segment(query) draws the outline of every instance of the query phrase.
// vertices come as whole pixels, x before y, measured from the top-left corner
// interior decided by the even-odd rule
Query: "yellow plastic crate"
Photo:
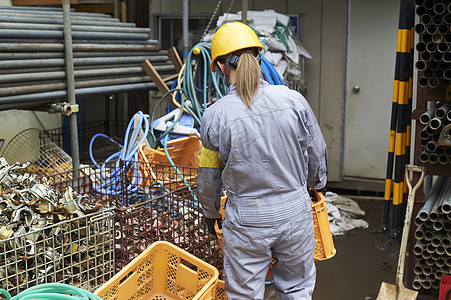
[[[170,243],[165,241],[159,241],[152,244],[112,278],[98,289],[94,293],[105,300],[112,299],[122,300],[131,299],[149,299],[162,300],[181,299],[185,300],[192,299],[213,299],[214,296],[219,273],[215,267],[201,260],[185,251]]]
[[[216,284],[215,300],[226,300],[228,299],[224,288],[225,288],[225,281],[221,280],[218,280]]]
[[[315,261],[319,261],[328,259],[332,257],[336,254],[336,249],[335,249],[330,228],[326,206],[325,198],[323,194],[317,192],[318,201],[312,201],[312,209],[314,225],[315,244],[314,259]]]

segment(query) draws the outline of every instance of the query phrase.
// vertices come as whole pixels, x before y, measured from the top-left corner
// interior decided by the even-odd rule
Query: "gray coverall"
[[[235,85],[231,85],[229,94],[204,111],[201,127],[202,148],[198,176],[198,188],[203,211],[207,218],[222,218],[219,212],[221,191],[224,186],[228,193],[223,226],[224,272],[226,284],[225,289],[229,299],[264,299],[264,283],[269,264],[274,257],[278,261],[273,268],[274,289],[280,299],[311,299],[316,279],[316,270],[313,259],[315,244],[311,202],[306,186],[316,189],[325,187],[327,178],[326,145],[316,119],[308,103],[302,95],[284,86],[276,86],[262,81],[251,108],[247,107],[236,93]]]

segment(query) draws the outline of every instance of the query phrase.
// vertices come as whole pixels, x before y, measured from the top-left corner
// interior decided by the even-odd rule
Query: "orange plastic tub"
[[[175,189],[185,184],[172,166],[165,152],[164,148],[156,148],[158,149],[149,148],[144,144],[139,147],[138,152],[139,167],[145,179],[141,182],[145,187],[156,181],[163,181],[166,188]],[[195,136],[190,136],[170,141],[167,144],[167,151],[173,163],[178,166],[197,168],[199,164],[201,147],[201,142],[199,138]],[[187,182],[191,183],[196,181],[196,173],[192,175],[194,176],[184,177]],[[152,169],[149,163],[155,163],[160,165],[154,165]]]
[[[210,299],[214,299],[219,272],[215,267],[203,261],[174,245],[165,241],[159,241],[152,244],[112,278],[95,291],[95,294],[105,300],[112,299],[122,300],[131,299],[143,299],[162,300],[181,299],[185,300]]]

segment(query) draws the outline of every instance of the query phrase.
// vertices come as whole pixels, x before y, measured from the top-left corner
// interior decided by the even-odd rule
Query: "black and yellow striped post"
[[[414,4],[412,3],[412,7],[408,11],[409,15],[408,20],[410,28],[409,37],[409,47],[410,51],[408,55],[407,67],[407,71],[409,75],[407,94],[407,101],[405,117],[406,126],[405,133],[405,144],[403,147],[403,156],[404,160],[403,165],[403,170],[405,170],[405,165],[410,164],[411,133],[411,124],[412,102],[413,88],[414,52],[414,42],[415,30],[414,26],[415,10]],[[402,202],[402,207],[400,216],[398,221],[399,221],[398,233],[402,232],[402,230],[406,208],[408,194],[408,190],[405,177],[406,175],[405,173],[403,176],[402,193],[403,191]]]
[[[414,4],[412,0],[401,0],[398,31],[396,61],[390,127],[386,180],[385,183],[384,205],[382,223],[381,229],[382,233],[389,234],[390,238],[397,238],[399,233],[401,210],[400,212],[403,196],[404,168],[407,161],[406,158],[407,153],[406,146],[411,143],[407,141],[408,122],[410,115],[408,112],[409,103],[408,99],[411,94],[410,90],[412,85],[409,79],[413,73],[411,59],[413,56],[412,52],[413,40],[412,29],[414,21]],[[390,211],[390,206],[393,206],[392,219],[391,225],[389,225]]]

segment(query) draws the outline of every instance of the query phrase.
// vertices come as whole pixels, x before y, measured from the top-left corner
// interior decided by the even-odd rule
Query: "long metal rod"
[[[247,16],[248,4],[248,0],[242,0],[242,21],[241,19],[242,23],[248,24],[247,23]]]
[[[95,41],[96,44],[121,44],[128,45],[126,44],[141,45],[154,45],[158,44],[155,40],[118,40],[110,39],[106,40],[100,39],[96,40],[88,39],[73,39],[73,44],[91,44]],[[0,38],[0,43],[45,43],[54,43],[52,44],[64,43],[64,39],[45,39],[39,38],[35,39],[31,38]]]
[[[51,24],[63,24],[63,18],[42,18],[32,17],[10,16],[0,15],[0,22],[26,23]],[[112,21],[107,22],[104,20],[101,21],[85,19],[75,19],[71,22],[76,25],[90,25],[105,26],[128,27],[135,27],[135,23],[126,23],[118,22],[118,20],[112,19]]]
[[[59,67],[53,67],[37,68],[9,69],[0,70],[0,75],[10,75],[21,74],[29,72],[58,72],[64,70],[64,66]],[[139,64],[134,63],[134,64],[102,65],[82,65],[77,67],[76,70],[88,70],[114,68],[139,67]],[[155,66],[168,66],[168,63],[159,63]]]
[[[73,63],[77,66],[84,65],[95,65],[114,64],[141,63],[147,59],[148,60],[153,63],[156,62],[165,62],[169,60],[168,56],[132,56],[128,57],[127,56],[123,57],[106,57],[84,58],[77,58],[73,59]],[[31,59],[27,60],[0,60],[0,69],[18,68],[49,67],[62,66],[66,63],[64,59]]]
[[[63,15],[59,13],[52,13],[46,14],[48,13],[28,12],[20,11],[16,12],[0,10],[0,16],[6,16],[27,18],[52,19],[59,19],[63,20]],[[109,23],[119,22],[119,20],[114,18],[108,17],[106,19],[105,15],[97,16],[70,14],[71,20],[88,21],[104,22]]]
[[[5,6],[1,8],[3,9],[14,10],[14,11],[18,9],[21,10],[34,11],[32,10],[45,11],[62,11],[62,8],[58,7],[48,7],[30,6]],[[71,13],[73,10],[74,9],[71,9]]]
[[[166,51],[162,51],[158,41],[149,39],[150,28],[136,28],[136,24],[120,22],[115,18],[101,14],[79,14],[63,5],[62,10],[52,10],[49,14],[44,10],[17,8],[0,9],[0,109],[19,108],[31,108],[65,98],[74,103],[69,97],[69,90],[64,90],[65,86],[69,88],[69,78],[65,78],[67,83],[61,82],[68,73],[66,61],[61,58],[66,57],[69,48],[72,53],[72,70],[75,98],[91,95],[140,90],[156,89],[155,85],[149,82],[139,63],[146,59],[150,59],[161,75],[173,72],[174,68],[167,56]],[[67,19],[69,19],[70,28],[71,49],[67,45]],[[77,141],[71,144],[77,145]]]
[[[1,5],[0,10],[0,14],[13,15],[23,15],[23,14],[36,16],[37,17],[62,17],[62,11],[55,11],[49,10],[44,11],[24,9],[17,8],[13,10],[9,9],[5,9],[5,7]],[[100,19],[113,19],[110,14],[99,13],[95,13],[79,12],[71,11],[71,17],[80,17]]]
[[[183,34],[183,55],[184,59],[187,57],[188,53],[188,38],[188,24],[189,18],[188,20],[189,5],[188,0],[183,0],[183,16],[182,20]]]
[[[35,104],[40,104],[49,103],[49,99],[55,99],[62,98],[67,96],[67,90],[61,90],[59,91],[47,92],[4,97],[0,98],[0,110],[37,106]],[[157,90],[156,85],[152,82],[143,83],[120,85],[108,86],[85,88],[76,89],[75,92],[76,96],[80,98],[87,96],[106,94],[110,94],[142,90]],[[174,81],[169,81],[168,85],[172,84]]]
[[[0,88],[0,97],[5,96],[26,94],[35,93],[65,89],[67,88],[67,84],[64,82],[59,82],[57,83],[51,83],[30,85],[13,87]],[[139,83],[152,81],[149,76],[128,76],[126,77],[99,79],[80,81],[75,82],[75,88],[79,88],[101,86],[107,86],[120,84]]]
[[[142,33],[146,33],[150,34],[151,30],[148,28],[124,27],[104,26],[98,26],[76,25],[72,26],[73,31],[103,32],[119,32]],[[12,29],[35,30],[60,31],[63,31],[63,24],[49,24],[27,23],[18,23],[4,22],[0,22],[0,28],[5,29]]]
[[[442,198],[442,202],[441,211],[445,214],[450,214],[451,212],[451,177],[448,177],[448,179],[443,188],[444,190],[443,194],[440,196],[444,197]]]
[[[99,32],[77,31],[73,31],[72,34],[73,39],[112,39],[135,40],[148,40],[150,37],[150,33],[133,33]],[[28,29],[24,30],[18,29],[2,29],[0,32],[0,38],[63,38],[64,34],[62,31],[54,31],[32,30]]]
[[[420,220],[418,221],[425,222],[429,217],[430,212],[432,209],[437,199],[441,189],[447,177],[441,176],[436,179],[436,180],[431,190],[427,196],[427,200],[423,206],[419,211],[416,218]]]
[[[67,94],[68,100],[70,105],[76,105],[75,90],[74,67],[73,57],[72,42],[71,26],[70,5],[70,0],[63,0],[64,33],[65,49],[66,68],[67,88]],[[74,172],[79,169],[80,163],[78,141],[78,137],[77,114],[73,113],[69,116],[70,120],[70,131],[71,149],[72,161]],[[78,174],[74,173],[74,177],[76,177]]]
[[[82,43],[73,43],[73,51],[110,51],[108,50],[117,51],[154,51],[162,49],[156,40],[154,44],[145,45],[121,44],[104,44]],[[64,51],[64,43],[0,43],[0,51],[41,51],[45,52],[52,51]]]
[[[30,82],[34,81],[47,80],[56,80],[65,78],[65,71],[55,71],[53,72],[43,72],[11,74],[0,75],[0,84],[9,83]],[[88,78],[90,77],[113,76],[129,74],[145,74],[145,73],[141,66],[137,67],[106,68],[98,69],[74,70],[74,75],[76,79]],[[174,67],[170,65],[164,65],[158,66],[158,65],[153,67],[160,73],[167,72],[171,72],[175,71]]]
[[[0,52],[0,60],[13,60],[36,59],[60,58],[64,58],[64,52],[9,52]],[[121,52],[77,52],[73,53],[74,58],[93,57],[114,57],[137,56],[144,56],[149,57],[151,56],[166,55],[157,51],[151,52]]]
[[[50,9],[53,7],[46,7],[26,6],[1,6],[0,9],[2,11],[18,12],[22,12],[32,14],[57,14],[62,16],[62,9]],[[109,14],[103,13],[81,12],[78,12],[74,10],[76,9],[71,9],[70,14],[72,17],[73,15],[78,16],[96,17],[107,18],[109,19],[113,17]],[[40,8],[41,9],[36,9],[36,8]]]

